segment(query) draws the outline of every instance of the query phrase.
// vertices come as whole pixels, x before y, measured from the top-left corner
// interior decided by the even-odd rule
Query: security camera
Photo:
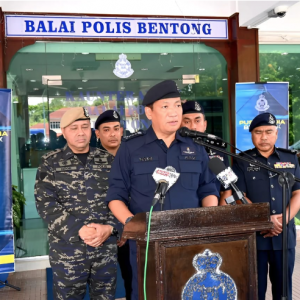
[[[276,7],[272,10],[268,12],[268,17],[271,18],[283,18],[285,16],[288,9],[288,6],[287,6],[281,5],[283,6],[278,6]]]

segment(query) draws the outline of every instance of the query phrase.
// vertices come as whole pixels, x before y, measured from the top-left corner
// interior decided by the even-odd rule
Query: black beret
[[[100,125],[104,123],[115,122],[120,122],[120,116],[118,112],[114,110],[106,110],[106,111],[101,114],[100,114],[95,123],[95,129],[98,129]]]
[[[203,107],[197,102],[195,101],[186,101],[186,102],[182,104],[183,114],[194,113],[200,113],[205,114],[204,111]]]
[[[149,89],[144,97],[142,104],[142,105],[146,106],[151,104],[158,100],[170,98],[173,98],[180,97],[180,94],[178,90],[177,86],[175,82],[171,80],[165,80],[155,85]]]
[[[269,113],[263,113],[261,114],[260,114],[253,119],[249,128],[249,132],[250,132],[257,127],[262,126],[277,126],[277,122],[276,118],[273,114]]]

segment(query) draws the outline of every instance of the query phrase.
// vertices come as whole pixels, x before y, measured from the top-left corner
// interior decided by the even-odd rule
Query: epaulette
[[[277,150],[288,153],[295,154],[297,153],[297,150],[293,149],[289,149],[276,147],[276,151]]]
[[[251,155],[251,152],[255,149],[254,148],[250,149],[249,149],[239,153],[237,154],[243,156],[244,154],[245,153],[249,155],[250,153]]]
[[[42,160],[43,158],[44,160],[50,157],[51,156],[55,155],[55,154],[60,152],[64,149],[58,149],[51,151],[42,156]]]
[[[139,137],[145,135],[145,132],[143,131],[140,131],[136,132],[130,135],[126,136],[122,138],[122,141],[125,142],[134,138]]]

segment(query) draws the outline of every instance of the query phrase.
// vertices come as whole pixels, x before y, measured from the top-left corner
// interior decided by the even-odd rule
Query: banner
[[[157,18],[123,18],[95,17],[49,16],[17,15],[6,15],[5,20],[6,28],[5,33],[7,37],[43,37],[88,38],[123,38],[148,39],[228,39],[228,28],[227,19],[213,19]]]
[[[277,147],[288,148],[289,130],[289,103],[288,82],[272,82],[268,83],[236,83],[236,97],[235,101],[236,113],[236,147],[244,151],[253,148],[254,146],[251,139],[251,134],[249,131],[249,127],[253,119],[258,115],[262,113],[269,112],[273,114],[277,118],[278,138],[276,144]]]
[[[12,208],[12,194],[11,171],[11,90],[7,89],[0,89],[0,273],[6,273],[13,272],[15,268],[14,263],[14,242],[13,231]]]

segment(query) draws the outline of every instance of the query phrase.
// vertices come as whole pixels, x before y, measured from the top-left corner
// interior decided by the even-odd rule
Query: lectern
[[[188,209],[153,212],[151,220],[150,240],[148,256],[147,279],[147,300],[223,299],[243,299],[253,300],[257,299],[256,236],[257,231],[267,230],[273,227],[270,217],[269,207],[268,203]],[[125,225],[122,237],[128,239],[137,240],[137,254],[139,286],[139,299],[143,300],[143,284],[147,228],[149,213],[140,213],[135,215],[133,219]]]

